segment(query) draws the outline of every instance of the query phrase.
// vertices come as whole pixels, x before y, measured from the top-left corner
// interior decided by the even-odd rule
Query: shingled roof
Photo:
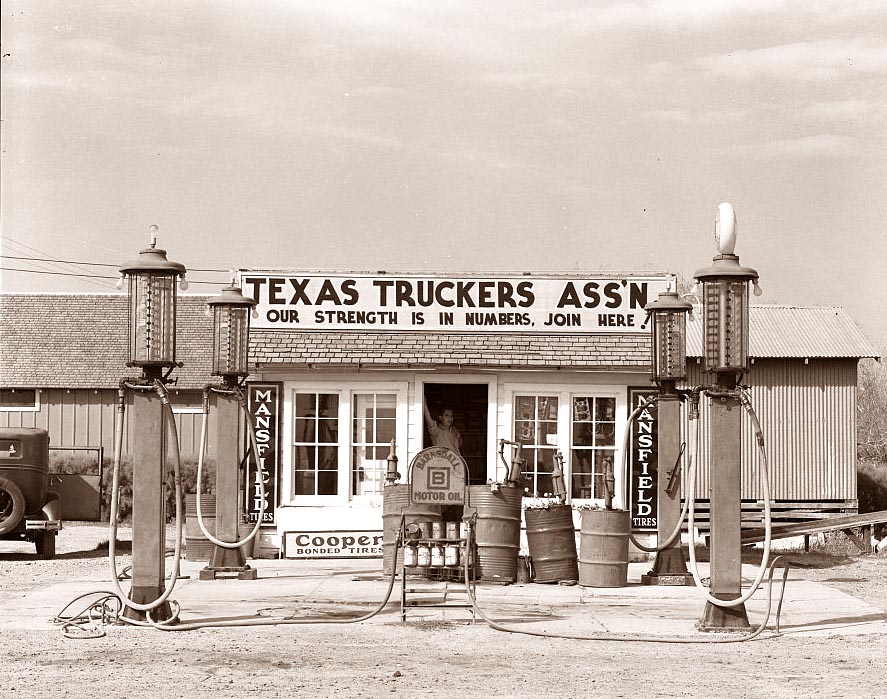
[[[491,333],[417,333],[309,332],[256,330],[251,333],[251,363],[260,370],[287,367],[299,368],[424,367],[514,369],[540,368],[646,372],[649,368],[649,337],[647,333],[598,335]],[[114,388],[123,377],[136,375],[139,371],[126,367],[126,296],[122,294],[1,294],[0,299],[0,386],[11,388]],[[844,309],[785,306],[752,306],[749,354],[754,357],[811,358],[815,357],[854,358],[878,356]],[[205,313],[207,296],[181,295],[177,313],[177,359],[185,364],[174,372],[178,388],[199,388],[210,382],[212,319]],[[688,355],[701,356],[701,324],[698,318],[688,326]]]
[[[641,371],[649,367],[649,337],[645,334],[575,335],[559,334],[555,335],[506,333],[396,333],[255,331],[251,333],[252,356],[259,368],[285,364],[301,366],[324,367],[348,365],[355,366],[426,367],[431,366],[486,368],[573,368]]]
[[[125,294],[35,294],[0,294],[0,386],[14,388],[115,388],[122,378],[138,376],[140,370],[127,367],[127,298]],[[176,360],[184,363],[184,367],[174,371],[178,388],[200,388],[211,381],[212,318],[205,315],[207,296],[180,296],[177,311]]]

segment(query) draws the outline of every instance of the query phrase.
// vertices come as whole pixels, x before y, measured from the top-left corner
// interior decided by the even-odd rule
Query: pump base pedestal
[[[245,564],[246,558],[241,548],[232,549],[215,545],[209,564],[199,572],[199,580],[213,580],[219,577],[236,577],[241,580],[255,580],[257,576],[257,570]]]
[[[695,624],[698,630],[706,632],[740,632],[749,630],[750,626],[744,604],[734,607],[720,607],[707,601],[702,618]]]
[[[143,605],[148,604],[160,598],[164,592],[163,587],[147,586],[132,586],[129,596],[132,602]],[[151,619],[155,622],[168,622],[173,616],[170,602],[166,601],[150,611]],[[128,607],[124,608],[123,617],[134,621],[147,622],[147,612]],[[177,623],[177,620],[170,623]]]
[[[248,566],[238,567],[211,567],[207,566],[199,571],[199,580],[213,580],[221,578],[231,578],[235,577],[239,580],[257,580],[257,570]]]
[[[657,552],[653,567],[649,572],[641,577],[641,583],[645,585],[669,585],[676,586],[693,585],[693,579],[687,569],[682,548],[677,545]]]
[[[655,586],[694,586],[694,581],[692,575],[688,573],[680,574],[658,574],[652,572],[641,575],[641,584]]]

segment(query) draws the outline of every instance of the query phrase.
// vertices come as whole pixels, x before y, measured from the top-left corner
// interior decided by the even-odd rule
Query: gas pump
[[[198,526],[214,547],[210,562],[198,575],[202,581],[235,575],[240,580],[255,580],[258,572],[247,564],[243,547],[254,539],[261,526],[266,505],[265,492],[261,469],[257,469],[257,483],[261,504],[255,525],[247,536],[238,541],[239,505],[239,456],[240,414],[245,415],[251,449],[257,461],[261,458],[244,396],[240,387],[248,375],[248,353],[249,319],[256,302],[243,296],[240,288],[232,281],[231,285],[223,289],[221,295],[206,302],[213,313],[213,375],[223,377],[224,386],[208,386],[204,388],[203,416],[199,451],[196,500]],[[215,437],[216,457],[216,535],[208,531],[203,520],[200,489],[211,405],[216,413]]]
[[[701,630],[745,630],[749,625],[741,590],[741,528],[740,509],[741,475],[741,438],[740,427],[742,395],[739,382],[748,369],[748,282],[753,281],[756,295],[760,295],[757,270],[740,266],[738,256],[734,254],[736,238],[736,219],[732,204],[720,203],[715,228],[718,253],[713,259],[712,266],[698,270],[694,276],[702,285],[704,368],[716,381],[703,392],[709,397],[711,470],[710,475],[711,530],[710,592],[705,610],[698,625]],[[766,566],[768,549],[766,545],[762,568]],[[769,495],[765,493],[765,500],[769,505]]]
[[[667,585],[683,585],[692,583],[683,558],[679,533],[685,513],[680,506],[680,466],[684,451],[681,441],[681,395],[675,385],[686,377],[686,317],[692,306],[679,298],[677,291],[660,292],[657,300],[647,305],[652,331],[652,378],[660,389],[655,401],[658,428],[657,539],[656,555],[652,570],[642,577],[642,584]]]
[[[168,600],[177,576],[178,558],[168,587],[164,588],[165,570],[165,479],[167,448],[171,439],[177,441],[166,385],[171,372],[181,365],[175,359],[176,286],[186,287],[184,265],[167,260],[166,251],[155,247],[157,226],[152,226],[150,246],[140,251],[139,258],[120,267],[121,281],[128,279],[128,366],[142,368],[141,378],[120,382],[114,478],[110,524],[109,554],[114,583],[125,606],[124,618],[143,622],[148,611],[157,623],[174,619]],[[127,392],[130,397],[130,412],[132,439],[133,493],[132,520],[132,586],[128,597],[120,591],[114,556],[114,545],[116,541],[117,487]],[[175,475],[177,514],[177,555],[181,538],[181,481],[176,458]]]

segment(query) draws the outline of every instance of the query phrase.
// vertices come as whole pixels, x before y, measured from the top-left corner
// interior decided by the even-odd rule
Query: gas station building
[[[412,457],[432,444],[422,409],[453,411],[472,485],[503,480],[506,468],[499,455],[501,439],[522,445],[527,504],[546,500],[552,492],[550,475],[556,452],[563,456],[568,501],[577,506],[603,504],[604,474],[611,464],[616,471],[615,507],[631,509],[634,530],[655,532],[655,424],[648,440],[633,434],[623,469],[623,441],[631,408],[656,390],[650,379],[650,334],[643,307],[675,282],[670,274],[639,273],[442,275],[309,273],[289,270],[241,270],[242,293],[259,301],[250,336],[251,373],[246,386],[271,505],[257,554],[306,557],[347,555],[333,544],[347,535],[372,541],[382,530],[382,496],[389,456],[396,455],[403,480]],[[850,317],[841,308],[753,305],[750,312],[749,373],[745,380],[764,429],[774,505],[827,513],[856,511],[856,393],[858,360],[877,355]],[[126,296],[121,294],[0,294],[0,426],[47,428],[53,449],[94,447],[112,455],[117,388],[121,379],[134,374],[126,363]],[[173,372],[170,388],[184,458],[197,458],[203,386],[210,382],[212,320],[205,313],[207,296],[183,295],[178,301],[177,357],[184,365]],[[742,507],[754,512],[761,496],[751,425],[743,424]],[[702,384],[700,318],[688,322],[688,386]],[[705,414],[696,497],[704,504],[708,496]],[[257,516],[253,474],[244,471],[244,519]],[[381,555],[381,547],[369,546],[355,555]],[[66,518],[78,519],[73,502]]]

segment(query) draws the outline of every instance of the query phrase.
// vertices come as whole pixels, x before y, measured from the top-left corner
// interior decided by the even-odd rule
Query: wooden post
[[[241,450],[240,437],[242,432],[241,411],[238,401],[234,395],[212,392],[210,396],[210,414],[215,415],[216,495],[215,537],[224,542],[235,542],[240,540],[239,528],[240,514],[239,481],[239,467]],[[240,579],[255,579],[257,571],[247,565],[243,547],[231,548],[215,545],[209,564],[199,574],[199,579],[215,579],[220,573],[235,574]]]
[[[131,599],[136,604],[148,604],[160,598],[164,591],[165,562],[166,499],[164,482],[167,442],[166,419],[160,397],[153,391],[134,391],[129,416],[132,421],[132,465],[133,471],[132,540]],[[165,621],[173,616],[168,600],[150,612],[151,618],[157,621]],[[136,620],[146,620],[146,613],[126,607],[124,617]]]
[[[741,411],[738,397],[716,393],[711,399],[711,414],[710,448],[711,460],[710,483],[710,593],[714,598],[726,600],[735,599],[741,596]],[[708,601],[698,628],[708,631],[728,631],[749,629],[749,624],[744,604],[732,607],[720,607]]]

